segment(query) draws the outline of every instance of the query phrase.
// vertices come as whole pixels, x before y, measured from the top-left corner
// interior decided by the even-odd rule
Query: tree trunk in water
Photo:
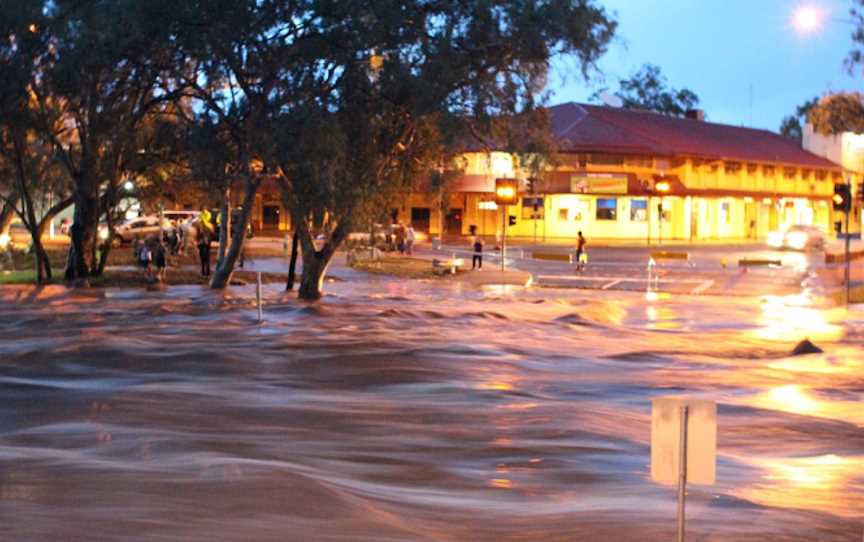
[[[332,251],[304,251],[302,255],[303,261],[303,272],[301,278],[298,294],[299,298],[304,300],[313,301],[320,299],[322,295],[323,281],[325,273],[334,252]]]
[[[75,196],[75,209],[73,223],[70,229],[70,243],[65,272],[65,279],[71,281],[88,279],[94,266],[93,258],[96,233],[100,211],[100,201],[97,194],[83,193],[78,192]]]
[[[246,190],[238,219],[233,228],[234,234],[223,259],[218,261],[209,286],[214,289],[222,289],[227,286],[233,273],[235,264],[241,253],[245,239],[245,234],[259,184],[249,179],[246,184]],[[222,231],[225,236],[226,217],[222,218]]]
[[[298,234],[295,227],[295,229],[292,235],[292,243],[291,252],[288,275],[286,286],[286,291],[292,291],[294,286],[298,247]]]
[[[51,223],[58,214],[73,204],[73,200],[71,197],[63,200],[47,210],[43,216],[39,224],[39,235],[40,239],[44,237]]]
[[[11,227],[12,221],[15,216],[14,204],[10,202],[3,205],[0,209],[0,234],[8,234]]]
[[[38,235],[34,235],[33,238],[33,253],[35,265],[36,277],[36,284],[41,285],[52,280],[52,272],[50,262],[47,253],[44,248]]]
[[[223,265],[229,241],[230,221],[230,194],[229,189],[225,189],[222,194],[222,199],[220,207],[219,234],[219,244],[217,256],[217,267]]]

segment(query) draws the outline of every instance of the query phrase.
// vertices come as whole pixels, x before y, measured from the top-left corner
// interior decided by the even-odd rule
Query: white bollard
[[[263,321],[262,292],[262,273],[258,271],[257,276],[257,289],[256,293],[258,316],[258,323],[264,322]]]

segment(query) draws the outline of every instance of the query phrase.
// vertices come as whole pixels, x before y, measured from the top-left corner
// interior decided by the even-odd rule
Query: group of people
[[[415,231],[411,225],[405,227],[403,224],[399,223],[392,226],[386,237],[387,243],[392,249],[398,250],[400,254],[413,255],[413,247],[416,239],[416,235]]]
[[[178,227],[171,232],[167,232],[162,240],[156,236],[151,236],[144,239],[136,238],[132,245],[133,256],[138,266],[143,269],[145,278],[152,281],[164,281],[166,277],[168,264],[168,254],[179,255],[183,243],[182,230]],[[205,277],[211,276],[211,244],[216,230],[212,225],[212,215],[205,207],[202,211],[198,221],[195,236],[196,246],[200,262],[200,274]]]
[[[477,269],[482,269],[484,243],[483,239],[472,230],[472,232],[469,238],[469,243],[472,249],[472,270]],[[587,263],[587,252],[585,248],[588,243],[580,230],[577,237],[576,252],[576,271],[581,272],[585,270]]]
[[[152,280],[164,281],[166,277],[167,267],[167,257],[165,243],[154,237],[150,237],[144,240],[136,238],[132,246],[134,256],[138,265],[144,269],[145,278]]]

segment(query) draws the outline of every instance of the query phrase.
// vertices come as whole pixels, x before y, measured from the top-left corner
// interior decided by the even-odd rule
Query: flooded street
[[[507,288],[475,290],[383,278],[330,283],[324,301],[310,306],[283,294],[279,285],[267,286],[264,324],[255,323],[254,292],[246,286],[218,294],[198,287],[172,287],[166,291],[0,288],[0,538],[4,540],[172,540],[481,541],[514,540],[667,541],[675,535],[675,490],[649,480],[651,398],[682,393],[718,401],[718,484],[688,488],[688,541],[861,541],[864,519],[864,310],[816,309],[798,296],[761,299]],[[794,344],[809,336],[825,353],[790,358]]]

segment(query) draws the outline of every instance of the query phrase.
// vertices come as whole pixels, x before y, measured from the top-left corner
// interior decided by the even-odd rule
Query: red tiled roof
[[[839,165],[805,150],[792,140],[773,132],[669,116],[651,112],[572,103],[567,103],[549,107],[553,132],[560,143],[559,150],[565,152],[591,152],[628,153],[667,156],[684,156],[711,159],[776,163],[809,168],[840,169]]]

